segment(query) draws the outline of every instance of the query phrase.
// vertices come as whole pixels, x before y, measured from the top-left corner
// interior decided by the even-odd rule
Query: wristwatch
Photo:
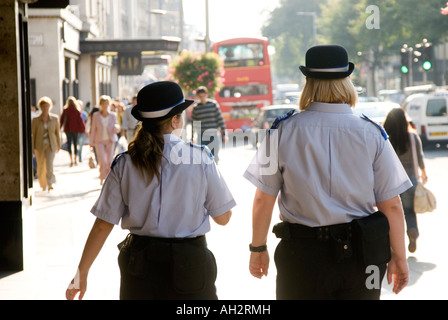
[[[262,252],[267,250],[267,246],[265,245],[260,246],[256,247],[255,247],[250,244],[249,245],[249,250],[252,252]]]

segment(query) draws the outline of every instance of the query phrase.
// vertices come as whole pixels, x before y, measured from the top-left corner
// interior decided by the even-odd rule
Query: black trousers
[[[215,284],[217,272],[216,262],[212,253],[207,247],[206,241],[204,236],[192,239],[169,239],[144,237],[132,235],[127,243],[121,248],[118,260],[121,274],[120,299],[125,300],[217,300]]]
[[[340,257],[336,248],[339,244],[335,238],[331,237],[318,239],[314,237],[282,239],[277,246],[274,257],[277,270],[277,284],[276,295],[279,300],[299,299],[320,300],[331,300],[335,299],[348,300],[379,300],[381,291],[381,283],[384,277],[387,265],[386,263],[376,266],[377,274],[371,273],[365,264],[357,247],[357,237],[350,238],[350,255],[344,259]],[[377,276],[376,286],[370,279]]]

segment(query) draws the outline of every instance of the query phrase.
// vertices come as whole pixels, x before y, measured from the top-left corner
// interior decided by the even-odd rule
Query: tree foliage
[[[183,50],[181,54],[175,57],[169,68],[170,78],[179,84],[187,96],[192,94],[200,86],[206,86],[211,96],[222,86],[224,71],[222,59],[216,54],[211,52],[205,53],[196,53]]]
[[[263,36],[267,37],[276,50],[276,54],[273,62],[279,75],[289,77],[295,77],[298,71],[297,66],[304,63],[304,55],[307,49],[313,45],[313,21],[311,16],[301,15],[296,14],[299,12],[314,12],[319,16],[320,8],[317,0],[281,0],[279,7],[273,10],[269,19],[262,29]]]
[[[383,57],[393,54],[398,54],[402,45],[407,44],[411,46],[421,42],[425,38],[434,44],[441,43],[448,33],[448,17],[441,14],[441,8],[446,6],[446,0],[429,1],[415,0],[377,0],[373,3],[367,0],[281,0],[280,6],[272,12],[270,18],[262,29],[263,35],[269,38],[271,43],[276,48],[276,56],[274,63],[279,74],[285,76],[291,76],[297,72],[296,66],[303,64],[306,49],[312,45],[312,23],[307,16],[297,16],[296,12],[315,12],[318,16],[317,22],[318,44],[341,44],[348,50],[351,60],[359,59],[357,53],[370,51],[374,53],[374,63],[378,63]],[[366,23],[373,13],[365,9],[374,4],[378,10],[379,28],[368,28]]]

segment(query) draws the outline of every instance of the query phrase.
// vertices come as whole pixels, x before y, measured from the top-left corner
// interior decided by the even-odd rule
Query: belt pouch
[[[365,265],[380,265],[389,262],[391,258],[391,254],[389,234],[389,225],[387,217],[382,212],[378,211],[366,217],[354,220],[353,223],[355,230],[358,230],[361,244],[360,249]]]
[[[330,227],[329,226],[329,230],[332,240],[331,242],[334,256],[337,263],[339,263],[351,258],[353,252],[351,240],[351,231],[350,226],[344,225],[334,225]]]
[[[174,289],[179,293],[184,294],[189,294],[196,293],[204,289],[206,283],[207,269],[207,248],[198,241],[187,241],[189,242],[177,243],[172,244],[173,274]]]
[[[284,222],[280,222],[280,223],[275,224],[272,231],[276,236],[278,238],[284,239],[286,240],[291,238],[290,227],[289,223]]]
[[[128,237],[123,245],[123,242],[120,247],[120,251],[118,259],[121,272],[128,274],[132,276],[141,278],[145,278],[147,274],[147,264],[146,253],[144,248],[131,245]]]

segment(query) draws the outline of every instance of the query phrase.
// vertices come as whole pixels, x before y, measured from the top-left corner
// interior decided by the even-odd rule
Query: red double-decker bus
[[[220,91],[215,94],[215,99],[219,103],[224,120],[226,124],[226,129],[242,129],[243,131],[251,127],[252,123],[256,118],[261,108],[267,105],[273,104],[272,86],[270,62],[268,52],[268,40],[264,38],[235,38],[214,43],[213,50],[216,53],[223,59],[225,71],[224,80],[224,86]]]

